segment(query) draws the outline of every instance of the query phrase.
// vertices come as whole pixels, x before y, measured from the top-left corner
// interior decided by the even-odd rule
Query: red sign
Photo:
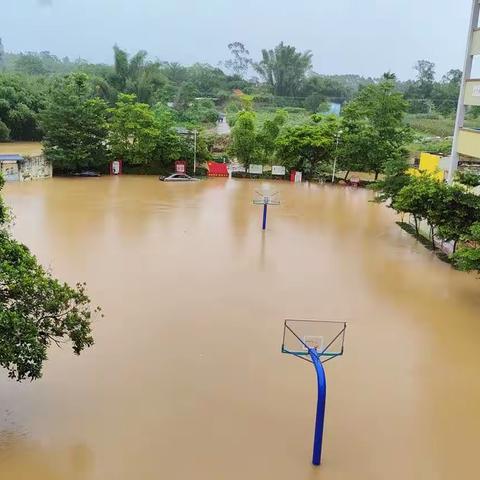
[[[227,166],[226,164],[213,162],[209,161],[207,165],[208,165],[208,176],[217,177],[227,177],[229,176]]]
[[[117,160],[110,162],[110,174],[113,175],[120,175],[122,174],[123,162],[122,160]]]
[[[175,173],[177,173],[186,174],[187,170],[187,162],[184,160],[177,160],[179,161],[175,161]]]

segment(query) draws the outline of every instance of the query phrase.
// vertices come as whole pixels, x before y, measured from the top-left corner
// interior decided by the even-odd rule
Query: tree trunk
[[[434,227],[432,224],[430,227],[431,236],[432,246],[433,250],[436,250],[435,240],[434,233]]]
[[[418,220],[416,216],[417,215],[413,215],[414,217],[415,229],[417,237],[419,234],[418,224]]]
[[[453,255],[456,251],[458,240],[454,240],[453,247]]]
[[[350,172],[350,170],[347,170],[346,175],[345,173],[344,181],[347,181],[348,176]]]
[[[379,174],[378,170],[377,172],[376,170],[374,180],[377,181]]]

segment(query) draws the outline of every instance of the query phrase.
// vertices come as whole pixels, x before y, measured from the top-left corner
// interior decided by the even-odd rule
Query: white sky
[[[439,75],[452,68],[462,68],[465,39],[471,0],[236,0],[0,0],[0,35],[7,51],[36,51],[47,50],[59,56],[80,57],[96,62],[111,62],[112,47],[115,43],[131,52],[145,48],[153,58],[184,63],[207,62],[215,65],[228,57],[227,44],[233,41],[244,42],[254,58],[258,58],[262,48],[271,48],[282,40],[302,50],[312,49],[315,70],[320,73],[356,73],[368,76],[378,76],[389,69],[403,79],[414,77],[412,66],[419,59],[426,59],[436,62]]]

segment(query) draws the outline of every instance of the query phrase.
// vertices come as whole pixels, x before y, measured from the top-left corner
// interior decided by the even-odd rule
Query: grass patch
[[[446,117],[436,114],[410,114],[406,116],[406,122],[416,131],[423,134],[438,137],[448,137],[453,135],[455,122],[455,118],[452,116]],[[480,119],[465,119],[465,127],[470,128],[480,128]]]
[[[291,126],[300,125],[310,121],[311,113],[306,110],[302,109],[292,109],[288,114],[285,126]],[[273,109],[270,108],[266,109],[260,109],[255,111],[256,116],[255,121],[257,128],[261,128],[266,120],[273,118],[277,109],[275,108]]]
[[[408,150],[411,155],[418,155],[422,152],[441,155],[446,156],[451,153],[452,143],[452,138],[441,138],[439,139],[426,139],[428,140],[419,139],[408,145]]]

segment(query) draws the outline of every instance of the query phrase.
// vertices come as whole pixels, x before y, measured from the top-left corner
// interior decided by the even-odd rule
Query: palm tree
[[[152,62],[147,60],[147,52],[143,50],[139,51],[129,59],[128,53],[115,45],[114,48],[114,73],[110,81],[117,91],[123,93],[134,93],[137,97],[138,101],[152,104],[159,100],[160,93],[166,86],[168,81],[161,71],[159,62]]]
[[[297,95],[305,79],[307,72],[312,68],[312,55],[311,51],[301,52],[296,51],[295,47],[286,45],[282,42],[272,50],[262,50],[262,60],[254,65],[255,70],[261,75],[263,79],[271,88],[274,94],[280,96],[293,96]]]

